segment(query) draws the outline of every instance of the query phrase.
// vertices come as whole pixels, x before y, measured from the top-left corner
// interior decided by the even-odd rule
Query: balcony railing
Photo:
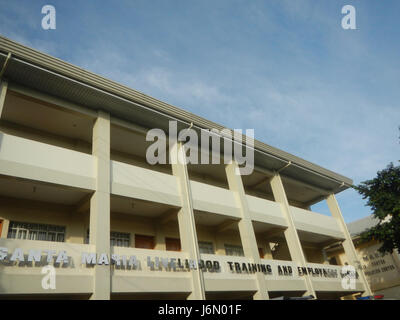
[[[115,246],[110,249],[115,258],[120,260],[120,266],[114,264],[112,271],[112,293],[157,292],[191,292],[191,275],[188,268],[187,261],[188,255],[184,252],[167,251],[118,247]],[[126,263],[123,262],[126,258]]]
[[[181,203],[178,188],[177,178],[171,175],[131,165],[116,161],[111,161],[111,193],[113,194],[161,203],[166,204],[179,206]]]
[[[297,263],[291,261],[277,260],[273,260],[261,259],[261,262],[271,266],[272,273],[265,275],[265,278],[267,283],[267,287],[269,291],[305,291],[306,289],[305,279],[299,275],[297,267]]]
[[[296,229],[299,230],[308,232],[321,234],[339,239],[344,239],[344,235],[340,228],[338,223],[335,218],[321,214],[299,208],[290,206],[290,210],[293,218]]]
[[[360,278],[353,274],[354,278],[350,279],[350,272],[346,277],[346,273],[350,271],[351,273],[351,266],[340,266],[324,264],[308,263],[306,267],[307,267],[307,271],[310,276],[312,280],[315,291],[345,291],[350,292],[359,291],[363,291],[363,286]],[[357,269],[355,268],[352,270],[357,271]]]
[[[211,268],[203,273],[205,282],[205,290],[210,292],[213,291],[257,291],[257,286],[255,272],[249,272],[251,261],[250,259],[244,257],[206,254],[201,254],[201,257],[205,262],[210,261],[210,266],[217,261],[219,265],[219,270],[213,269]],[[242,267],[247,265],[247,270]]]
[[[226,189],[195,181],[190,181],[193,199],[193,203],[194,209],[202,211],[210,212],[229,216],[238,218],[240,216],[240,212],[235,201],[234,196],[232,192]]]
[[[191,261],[186,252],[181,252],[115,247],[111,247],[111,252],[107,259],[107,265],[111,264],[111,285],[113,293],[179,292],[190,293],[192,287],[191,280],[193,268],[200,268],[203,272],[206,292],[219,291],[257,291],[256,274],[260,273],[264,275],[269,291],[306,291],[304,275],[309,275],[316,291],[333,291],[354,292],[363,290],[362,283],[357,278],[352,285],[343,275],[343,267],[323,264],[314,264],[310,263],[304,268],[299,268],[296,263],[291,261],[271,260],[261,259],[260,264],[254,264],[250,259],[243,257],[208,254],[201,254],[201,261]],[[88,257],[95,252],[94,246],[78,244],[28,240],[8,239],[0,239],[0,294],[41,294],[50,292],[43,285],[44,278],[47,274],[48,270],[43,271],[48,264],[54,267],[55,281],[55,287],[51,289],[51,293],[70,294],[90,294],[93,289],[93,264],[88,262]],[[94,257],[94,263],[100,263],[100,255]]]
[[[287,224],[282,213],[282,209],[280,204],[275,202],[260,198],[252,196],[246,195],[251,215],[253,221],[257,221],[287,227]]]
[[[82,264],[81,256],[83,252],[93,252],[93,247],[88,245],[42,241],[13,239],[2,239],[0,241],[0,257],[2,258],[0,262],[0,293],[13,294],[34,294],[53,293],[88,294],[92,292],[93,288],[93,269]],[[55,275],[55,288],[46,288],[43,284],[44,277],[51,272],[47,269],[41,269],[49,264],[54,267]],[[64,252],[68,260],[57,263],[57,258],[63,259],[62,251]],[[48,250],[52,251],[48,255]],[[47,259],[51,257],[49,263]]]
[[[93,157],[87,154],[27,139],[14,136],[8,134],[0,133],[0,174],[22,178],[76,187],[90,190],[94,189],[94,184]]]

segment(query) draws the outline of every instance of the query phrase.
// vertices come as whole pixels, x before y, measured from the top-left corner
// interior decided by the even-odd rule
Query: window
[[[337,258],[334,256],[329,259],[329,264],[332,265],[338,265]]]
[[[166,238],[165,240],[166,246],[166,250],[169,251],[181,251],[181,248],[180,239],[170,238]]]
[[[110,244],[111,246],[124,247],[130,247],[130,234],[128,233],[116,232],[112,232],[111,230],[110,237]]]
[[[155,244],[154,238],[153,236],[149,236],[143,235],[135,234],[135,248],[152,249],[154,249],[154,242]]]
[[[110,246],[125,247],[130,247],[130,235],[129,233],[115,232],[111,231],[110,234]],[[85,244],[89,244],[89,229],[87,229],[86,237],[84,242]]]
[[[28,223],[11,221],[10,223],[7,237],[10,239],[16,239],[37,240],[59,242],[65,242],[65,232],[66,228],[62,226],[49,225],[43,224]]]
[[[241,246],[225,244],[225,249],[226,255],[231,256],[244,256],[243,248]]]
[[[199,249],[200,253],[209,254],[214,254],[214,248],[213,243],[209,242],[199,241],[198,246],[199,244]]]

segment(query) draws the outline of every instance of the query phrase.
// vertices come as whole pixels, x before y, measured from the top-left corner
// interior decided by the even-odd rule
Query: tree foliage
[[[382,245],[379,250],[382,254],[386,252],[391,253],[396,249],[400,251],[400,166],[394,166],[392,162],[386,168],[378,172],[375,178],[363,182],[354,188],[362,195],[363,199],[367,199],[367,205],[370,206],[373,212],[373,216],[379,220],[378,224],[361,234],[361,241],[378,240]]]

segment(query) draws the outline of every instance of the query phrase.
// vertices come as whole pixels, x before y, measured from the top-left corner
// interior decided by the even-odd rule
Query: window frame
[[[110,246],[121,247],[128,247],[128,249],[131,245],[130,233],[115,231],[110,231]],[[115,242],[116,240],[116,243],[113,243],[113,241]],[[120,243],[117,242],[120,241]],[[119,245],[122,244],[124,245]]]
[[[61,242],[65,242],[66,238],[66,226],[48,224],[25,222],[11,220],[9,224],[7,235],[7,239],[14,239],[29,240],[40,241]]]
[[[135,234],[135,248],[141,249],[154,250],[156,244],[155,237],[156,236],[151,235]],[[145,239],[151,241],[151,248],[138,247],[137,245],[138,241],[137,240],[138,238]]]
[[[165,243],[166,251],[173,251],[178,252],[182,251],[182,248],[180,238],[178,238],[166,237],[165,239]],[[168,248],[168,242],[169,240],[171,245],[173,243],[178,244],[179,242],[179,250]]]
[[[244,253],[243,247],[240,245],[224,244],[225,252],[226,255],[229,256],[236,256],[243,257],[245,256]],[[240,253],[238,254],[234,254],[228,253],[228,250],[233,253],[236,249],[236,253]]]
[[[130,236],[131,234],[127,232],[114,231],[110,231],[110,246],[121,247],[131,247],[131,240]],[[128,242],[128,246],[121,246],[117,244],[113,244],[112,240],[113,241],[115,237],[112,236],[115,235],[124,235],[125,237],[126,238],[122,237],[119,239],[123,240],[127,240]],[[87,229],[86,234],[86,236],[84,240],[84,244],[89,244],[90,238],[90,229]],[[118,238],[117,236],[116,238]]]
[[[200,254],[215,254],[215,252],[214,243],[210,241],[198,241],[199,251]],[[201,251],[205,249],[210,249],[209,252],[203,252]],[[201,246],[204,245],[209,245],[209,247],[207,248]]]

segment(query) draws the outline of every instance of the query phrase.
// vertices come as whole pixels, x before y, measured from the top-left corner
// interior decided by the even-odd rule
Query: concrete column
[[[94,245],[97,255],[104,253],[110,255],[110,122],[109,115],[99,110],[98,117],[95,122],[93,130],[93,138],[92,153],[95,159],[96,183],[96,190],[90,200],[90,244]],[[94,268],[94,287],[91,299],[102,300],[106,300],[110,299],[110,289],[111,285],[110,270],[110,265],[96,265]]]
[[[170,145],[172,170],[174,176],[178,178],[179,187],[181,199],[181,208],[178,212],[178,223],[182,250],[189,254],[189,259],[192,259],[196,261],[200,260],[200,256],[197,237],[193,208],[191,191],[187,167],[185,161],[185,153],[183,144],[179,142]],[[192,288],[192,292],[187,299],[201,300],[205,300],[205,295],[204,280],[202,271],[197,268],[196,270],[191,270]]]
[[[307,263],[299,237],[291,214],[289,205],[284,188],[282,180],[278,172],[271,178],[270,182],[275,201],[282,205],[283,213],[286,221],[288,225],[288,228],[284,232],[285,237],[292,260],[296,262],[298,266],[305,267]],[[312,295],[316,298],[316,294],[310,277],[311,276],[305,275],[305,279],[306,285],[307,290],[306,295]]]
[[[130,233],[130,247],[135,248],[136,245],[135,240],[135,233]]]
[[[0,238],[6,239],[8,235],[9,223],[10,221],[8,219],[4,219],[2,225],[1,235]]]
[[[0,118],[2,118],[2,116],[5,100],[7,92],[8,86],[8,82],[3,80],[3,81],[0,82]]]
[[[237,174],[238,166],[236,162],[233,162],[225,166],[229,189],[234,193],[235,201],[240,208],[241,218],[238,223],[238,226],[245,257],[249,258],[253,263],[260,264],[261,260],[259,254],[257,242],[255,235],[254,230],[246,197],[245,192],[240,174]],[[269,299],[265,278],[264,274],[256,272],[256,279],[258,287],[258,292],[254,295],[254,299],[261,300]]]
[[[342,244],[348,263],[358,269],[358,272],[365,289],[364,295],[372,295],[372,293],[365,275],[362,268],[358,268],[359,264],[359,260],[351,237],[348,231],[346,224],[344,220],[338,203],[334,194],[330,194],[326,200],[329,208],[332,215],[337,221],[344,235],[345,239]]]

